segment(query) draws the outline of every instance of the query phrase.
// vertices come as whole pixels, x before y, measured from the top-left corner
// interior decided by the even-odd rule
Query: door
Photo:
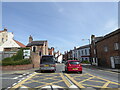
[[[115,68],[115,66],[114,57],[110,57],[111,63],[111,67],[114,68]]]

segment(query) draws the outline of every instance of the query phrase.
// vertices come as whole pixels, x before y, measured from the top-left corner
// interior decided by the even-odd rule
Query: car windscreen
[[[81,63],[78,61],[70,61],[69,63],[74,65],[79,64]]]
[[[48,57],[42,57],[41,60],[41,64],[55,64],[55,60],[54,57],[50,56],[46,56]]]

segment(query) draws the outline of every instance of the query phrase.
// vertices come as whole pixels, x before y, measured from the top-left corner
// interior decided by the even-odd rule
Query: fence
[[[2,51],[4,52],[0,52],[0,60],[3,60],[5,58],[10,57],[16,54],[18,52],[8,51],[10,52],[6,51]]]

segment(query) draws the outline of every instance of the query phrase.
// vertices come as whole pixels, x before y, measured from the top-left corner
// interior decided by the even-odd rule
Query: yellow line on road
[[[101,88],[107,88],[108,84],[109,86],[110,81],[106,82]]]
[[[36,75],[36,73],[34,73],[34,74],[27,78],[22,81],[16,85],[11,88],[10,90],[12,90],[12,88],[17,88],[23,84],[24,82],[28,80],[32,77]]]
[[[65,74],[70,80],[80,88],[86,88],[80,84],[71,77],[69,76],[71,75]]]
[[[66,80],[62,73],[59,73],[61,77],[68,87],[72,86],[71,85],[68,80]]]
[[[94,77],[91,77],[82,81],[80,81],[80,83],[84,82],[96,77],[97,76],[92,76]]]
[[[87,81],[96,82],[105,83],[107,82],[99,81],[93,80],[89,80]]]
[[[104,79],[100,77],[96,76],[96,78],[106,81],[110,81],[110,83],[117,84],[115,85],[120,85],[120,83],[112,82],[112,81],[105,79]],[[90,74],[88,75],[95,76],[91,74]]]
[[[81,84],[83,85],[92,87],[96,87],[101,88],[101,86],[91,85],[85,84]],[[88,88],[88,90],[89,90],[89,89]]]

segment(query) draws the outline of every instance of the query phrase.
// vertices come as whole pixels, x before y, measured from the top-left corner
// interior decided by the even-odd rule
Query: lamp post
[[[91,54],[91,48],[90,39],[81,39],[84,40],[88,40],[89,41],[89,45],[90,51],[89,49],[90,55],[90,57],[89,57],[91,65],[92,65]]]

